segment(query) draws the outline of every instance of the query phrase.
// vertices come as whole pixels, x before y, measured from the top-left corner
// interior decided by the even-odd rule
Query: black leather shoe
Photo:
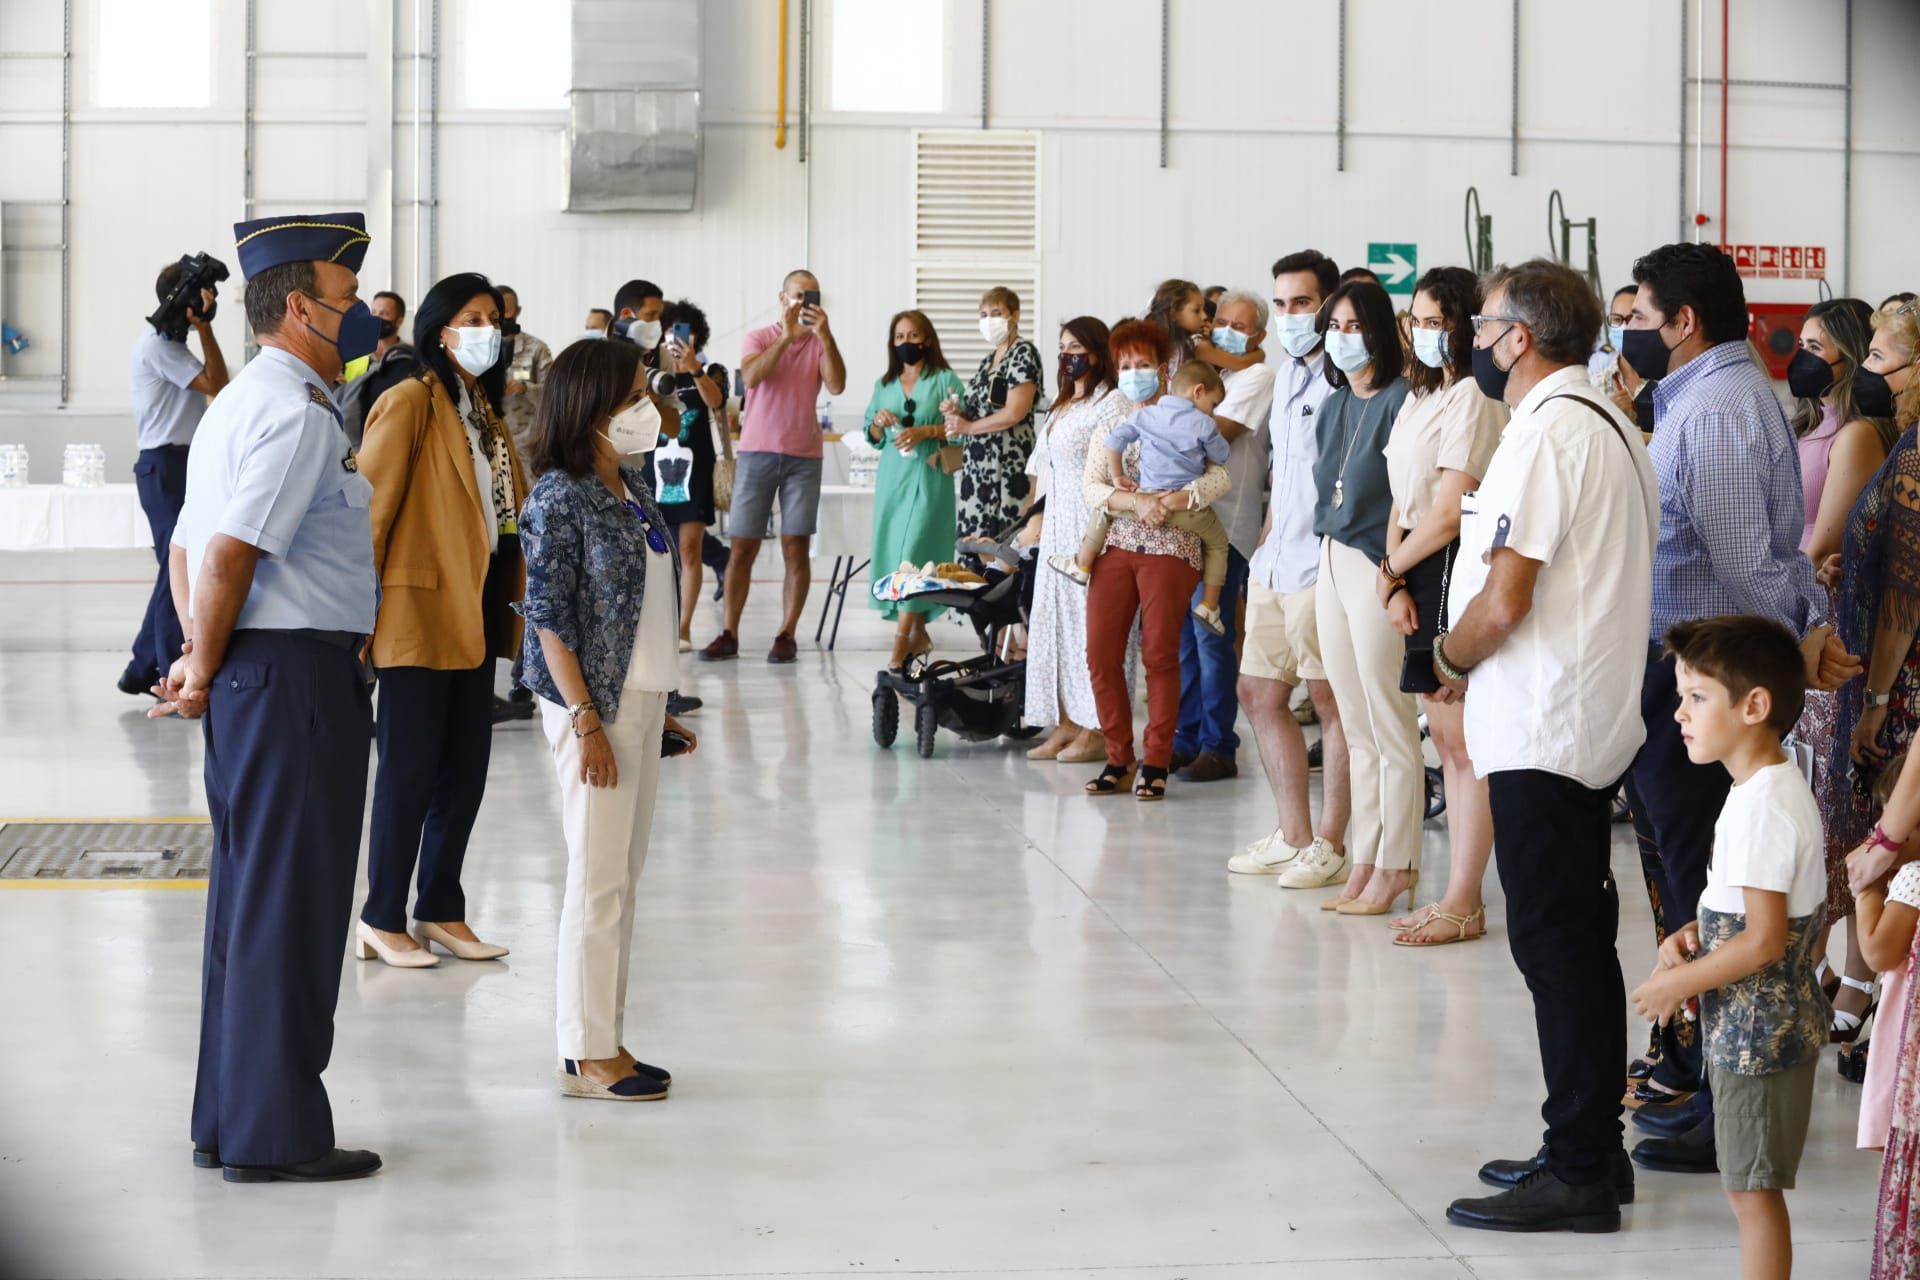
[[[1709,1112],[1707,1105],[1690,1100],[1677,1105],[1645,1106],[1632,1114],[1635,1127],[1657,1137],[1675,1137],[1698,1126]]]
[[[306,1182],[327,1182],[354,1179],[368,1176],[380,1169],[383,1162],[377,1154],[363,1150],[344,1150],[336,1148],[327,1154],[313,1160],[293,1164],[269,1166],[226,1166],[224,1174],[225,1181],[237,1183],[261,1183],[275,1181]]]
[[[1307,747],[1307,764],[1310,771],[1319,771],[1323,769],[1323,762],[1322,743],[1317,740]]]
[[[1447,1209],[1446,1218],[1457,1226],[1505,1232],[1569,1231],[1579,1233],[1608,1233],[1618,1231],[1621,1224],[1620,1201],[1610,1180],[1580,1187],[1565,1182],[1545,1168],[1526,1175],[1517,1185],[1495,1196],[1457,1200]]]
[[[699,710],[704,704],[704,700],[697,696],[681,694],[678,690],[669,693],[666,708],[667,714],[676,718]]]
[[[158,681],[161,675],[157,672],[142,674],[129,667],[123,671],[116,684],[119,691],[132,696],[150,696],[153,687]]]
[[[1480,1168],[1478,1176],[1481,1183],[1502,1188],[1509,1188],[1517,1185],[1529,1175],[1545,1168],[1547,1149],[1543,1146],[1534,1158],[1523,1160],[1492,1160]],[[1621,1149],[1615,1151],[1609,1159],[1611,1179],[1620,1204],[1625,1205],[1633,1203],[1635,1196],[1633,1165],[1625,1150]]]
[[[1633,1149],[1632,1158],[1635,1163],[1649,1170],[1683,1173],[1714,1173],[1718,1171],[1717,1153],[1710,1125],[1700,1124],[1674,1137],[1645,1139]]]
[[[530,688],[524,685],[516,684],[510,690],[509,698],[513,703],[532,705],[534,696]]]
[[[529,720],[533,717],[534,709],[533,704],[513,701],[495,696],[493,700],[492,713],[492,723],[496,725],[510,721]]]
[[[217,1147],[195,1144],[193,1150],[193,1163],[195,1167],[206,1169],[223,1167]]]

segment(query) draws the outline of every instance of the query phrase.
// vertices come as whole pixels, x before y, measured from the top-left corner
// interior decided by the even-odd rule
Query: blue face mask
[[[1136,402],[1143,402],[1151,398],[1159,389],[1159,373],[1152,368],[1132,368],[1118,372],[1118,388],[1127,398]]]
[[[1278,314],[1275,319],[1276,334],[1279,341],[1288,354],[1297,359],[1305,359],[1320,342],[1320,337],[1315,328],[1316,315],[1310,313]]]
[[[1247,335],[1228,327],[1222,326],[1213,329],[1211,336],[1213,344],[1225,352],[1236,356],[1245,354],[1248,348]]]
[[[1606,330],[1606,342],[1608,347],[1617,353],[1621,350],[1624,339],[1625,325],[1609,325]]]
[[[1415,329],[1413,333],[1413,348],[1415,356],[1422,364],[1435,369],[1443,368],[1447,364],[1449,334],[1443,330]]]
[[[382,323],[364,301],[357,301],[346,309],[334,308],[309,293],[308,298],[319,306],[341,317],[337,336],[327,339],[336,346],[343,364],[373,354],[381,337]],[[324,338],[324,334],[308,325],[315,334]]]
[[[1330,329],[1324,336],[1328,358],[1345,374],[1353,375],[1366,366],[1372,359],[1364,335],[1347,333]]]

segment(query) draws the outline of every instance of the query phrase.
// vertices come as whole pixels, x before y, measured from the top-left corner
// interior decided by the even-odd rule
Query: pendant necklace
[[[1358,438],[1358,433],[1352,429],[1347,420],[1347,409],[1352,405],[1350,401],[1342,407],[1342,422],[1343,434],[1347,441],[1345,452],[1334,485],[1331,502],[1334,509],[1338,510],[1344,506],[1344,474]]]
[[[648,547],[656,554],[667,554],[670,548],[664,534],[654,525],[640,505],[630,498],[623,501],[640,522]]]

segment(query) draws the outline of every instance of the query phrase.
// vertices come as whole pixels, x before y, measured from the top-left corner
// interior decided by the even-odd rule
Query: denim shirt
[[[539,630],[551,631],[578,659],[589,693],[604,722],[614,722],[636,635],[646,583],[647,546],[640,520],[592,473],[577,479],[557,468],[540,476],[529,494],[520,518],[520,541],[528,573],[524,600],[515,606],[526,621],[522,681],[539,696],[564,707],[567,701],[555,684],[539,640]],[[675,581],[661,585],[679,599],[678,547],[640,470],[622,465],[624,485],[668,543],[675,564]]]

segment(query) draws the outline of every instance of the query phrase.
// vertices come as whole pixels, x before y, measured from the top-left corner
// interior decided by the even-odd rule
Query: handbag
[[[715,509],[719,512],[730,512],[736,466],[732,440],[732,427],[728,416],[723,410],[720,437],[724,457],[715,460],[712,475],[712,490]]]
[[[1456,539],[1440,552],[1426,557],[1405,573],[1405,588],[1415,604],[1417,632],[1405,638],[1405,653],[1399,684],[1403,692],[1425,694],[1438,692],[1440,684],[1432,665],[1435,640],[1443,628],[1451,568],[1460,543]]]
[[[928,465],[943,474],[949,476],[957,475],[964,467],[965,456],[964,447],[957,445],[942,445],[927,457]]]

